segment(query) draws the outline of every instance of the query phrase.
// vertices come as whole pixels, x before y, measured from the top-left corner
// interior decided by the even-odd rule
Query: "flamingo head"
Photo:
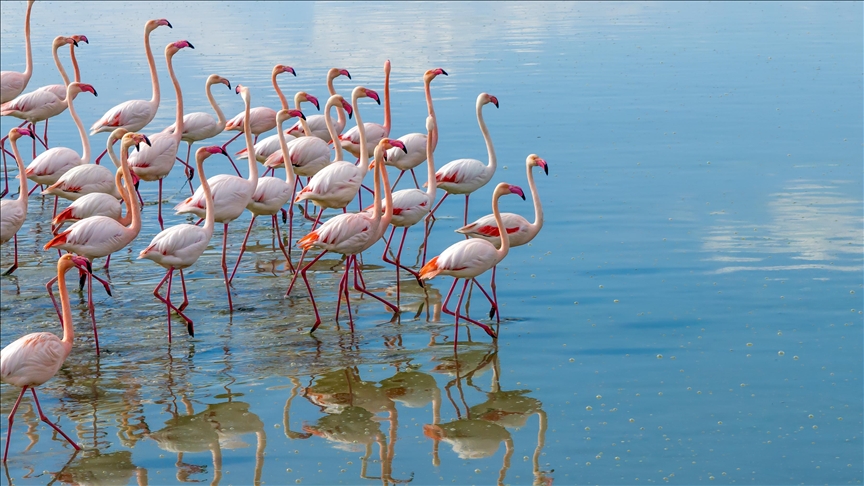
[[[276,64],[278,65],[274,66],[273,73],[274,76],[278,74],[285,73],[290,73],[296,77],[296,73],[293,67],[285,65],[280,64]]]
[[[352,79],[350,74],[348,70],[344,69],[339,69],[338,72],[337,76],[342,75],[342,76],[346,76],[348,79]]]
[[[93,96],[98,96],[97,92],[93,86],[89,84],[76,82],[71,82],[67,87],[67,96],[71,95],[74,98],[78,94],[82,92],[89,92],[95,95]]]
[[[381,103],[379,95],[373,90],[361,86],[357,86],[354,90],[358,97],[368,97],[376,101],[380,105]]]
[[[547,176],[548,174],[548,165],[546,161],[535,154],[530,154],[527,159],[528,166],[537,166],[541,167],[544,171]]]
[[[113,146],[116,140],[122,139],[124,135],[130,132],[126,129],[121,127],[116,129],[109,134],[108,142],[109,146]]]
[[[58,36],[53,40],[52,46],[55,50],[64,45],[70,44],[77,47],[78,45],[77,40],[73,37]]]
[[[140,143],[146,143],[149,147],[151,144],[149,138],[145,135],[140,133],[130,132],[122,136],[121,143],[121,147],[128,147],[135,146],[136,150],[140,150]]]
[[[225,78],[215,74],[211,74],[207,80],[207,85],[218,84],[225,84],[230,90],[231,85],[229,80]]]
[[[88,273],[92,273],[92,267],[91,263],[87,258],[67,253],[61,257],[58,263],[60,265],[68,265],[67,262],[72,263],[68,268],[74,266]]]
[[[351,119],[353,114],[353,109],[350,103],[349,103],[345,100],[340,98],[340,100],[343,108],[346,112],[349,119]]]
[[[168,20],[163,18],[164,19],[155,19],[147,21],[145,25],[145,31],[149,33],[156,29],[157,27],[162,26],[167,26],[170,28],[174,28]]]
[[[292,118],[297,117],[301,118],[305,120],[306,118],[304,114],[300,110],[288,109],[280,110],[277,114],[277,123],[282,123],[287,120]]]
[[[35,134],[32,130],[24,128],[17,127],[13,127],[10,131],[8,137],[11,141],[15,141],[24,136],[30,136],[31,138],[35,138]]]
[[[520,196],[524,200],[526,199],[523,190],[518,186],[505,183],[500,184],[505,187],[507,192],[504,192],[504,194],[515,194]]]
[[[407,148],[403,142],[395,139],[383,138],[379,143],[380,146],[381,144],[386,151],[392,148],[400,148],[405,153],[407,153]]]
[[[180,40],[175,42],[169,43],[166,47],[165,52],[166,56],[172,56],[180,50],[184,48],[189,48],[194,49],[194,46],[186,40]]]
[[[494,96],[487,93],[481,93],[478,97],[478,104],[493,103],[499,109],[499,103],[498,98]]]
[[[298,92],[298,100],[302,102],[308,102],[312,104],[320,111],[319,101],[316,97],[305,92]]]
[[[248,102],[250,100],[250,96],[249,89],[245,86],[238,84],[235,88],[235,93],[240,94],[241,96],[244,100],[244,102]]]
[[[441,68],[437,68],[435,69],[431,69],[426,71],[424,75],[424,82],[429,82],[433,79],[439,75],[443,75],[447,76],[449,74]]]
[[[199,148],[196,153],[196,158],[200,156],[206,158],[212,155],[219,153],[227,156],[228,155],[225,149],[218,145],[213,145],[215,146],[211,146],[203,147]]]
[[[83,42],[89,44],[89,42],[88,38],[84,35],[73,35],[70,37],[76,41],[74,45],[78,46],[77,42]]]

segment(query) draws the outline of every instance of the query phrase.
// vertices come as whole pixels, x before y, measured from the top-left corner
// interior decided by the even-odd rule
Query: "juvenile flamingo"
[[[317,137],[330,144],[332,140],[323,115],[313,115],[306,118],[306,124],[313,136]],[[339,76],[345,76],[350,80],[352,75],[345,69],[332,68],[328,71],[327,80],[328,92],[331,97],[337,93],[332,82]],[[346,111],[337,106],[337,120],[334,127],[338,137],[344,129],[348,118],[352,117],[349,110],[346,117]],[[306,136],[304,126],[299,121],[292,126],[286,133],[298,138]]]
[[[122,137],[120,158],[126,189],[123,193],[125,204],[132,215],[130,226],[125,226],[113,218],[102,216],[95,216],[78,221],[44,245],[45,250],[55,248],[86,257],[90,261],[107,256],[127,246],[138,236],[141,228],[140,208],[133,200],[134,189],[131,182],[132,178],[128,163],[128,151],[130,147],[151,143],[145,135],[136,133],[128,133]],[[99,355],[99,347],[92,293],[92,279],[96,278],[105,287],[110,296],[110,288],[107,282],[91,273],[87,277],[88,289],[88,305],[91,316],[96,351]],[[49,291],[54,279],[46,284]]]
[[[210,185],[206,178],[203,166],[204,161],[214,153],[228,154],[220,146],[200,147],[196,152],[196,164],[201,190],[204,194],[206,210],[204,227],[188,224],[172,226],[156,235],[146,249],[140,252],[138,259],[150,259],[168,270],[153,292],[155,297],[166,304],[168,324],[168,342],[172,342],[171,321],[171,311],[175,311],[186,321],[188,334],[194,337],[193,322],[182,312],[188,304],[185,282],[182,270],[194,264],[208,246],[213,234],[215,210]],[[183,302],[179,308],[171,304],[171,288],[174,270],[179,270],[183,292]],[[167,294],[164,298],[158,292],[167,280],[168,284]]]
[[[458,326],[462,301],[466,293],[468,282],[473,281],[481,290],[494,307],[495,303],[475,278],[498,264],[507,254],[509,250],[509,237],[505,236],[502,241],[501,248],[497,250],[492,243],[481,239],[467,239],[453,244],[423,266],[420,272],[420,278],[426,280],[431,279],[440,274],[453,276],[454,280],[443,303],[442,311],[455,317],[454,350],[458,343]],[[517,186],[500,182],[493,193],[492,200],[493,213],[500,234],[507,235],[501,217],[497,200],[503,195],[510,194],[516,194],[525,199],[524,192]],[[455,314],[448,310],[447,305],[460,278],[464,280],[462,289]],[[488,326],[466,316],[461,316],[464,320],[477,325],[494,339],[498,339],[496,333]]]
[[[446,164],[436,172],[436,177],[438,188],[443,189],[446,193],[431,212],[433,218],[436,210],[450,194],[465,194],[464,224],[468,224],[468,205],[470,194],[489,182],[494,174],[497,166],[497,161],[493,144],[482,114],[482,108],[485,104],[492,103],[498,108],[499,104],[497,97],[482,92],[477,98],[476,107],[476,116],[487,147],[489,161],[488,165],[476,159],[457,159]]]
[[[393,204],[386,170],[383,166],[384,151],[393,147],[406,149],[401,142],[384,138],[379,143],[374,152],[375,157],[374,166],[375,172],[374,193],[375,201],[372,212],[348,213],[337,215],[299,240],[298,244],[305,252],[314,247],[325,250],[311,261],[299,272],[303,279],[310,297],[316,316],[316,321],[310,332],[315,332],[321,321],[306,274],[310,267],[329,251],[346,255],[345,272],[340,281],[338,291],[338,302],[340,303],[344,293],[349,316],[350,329],[354,330],[348,291],[348,283],[349,273],[353,265],[354,277],[354,288],[359,291],[374,298],[389,307],[396,314],[399,308],[366,290],[365,285],[361,285],[361,271],[356,260],[356,255],[370,247],[382,237],[393,215]],[[381,196],[381,180],[382,176],[384,181],[385,209],[382,217]],[[367,163],[368,159],[365,150],[361,150],[361,163]],[[296,272],[286,295],[291,292],[296,276]]]
[[[15,127],[9,131],[9,140],[18,166],[20,186],[18,198],[14,200],[6,200],[0,201],[0,244],[4,244],[12,238],[14,242],[14,263],[3,275],[8,275],[14,272],[18,266],[18,256],[17,233],[23,225],[26,219],[28,204],[27,181],[21,155],[17,146],[17,140],[22,136],[35,136],[31,130]]]
[[[2,382],[22,387],[21,391],[8,418],[7,438],[3,458],[4,464],[7,459],[15,413],[25,392],[30,389],[41,420],[50,426],[67,440],[76,451],[81,448],[43,413],[34,388],[53,378],[71,352],[74,340],[74,327],[72,323],[72,315],[65,275],[74,266],[85,272],[90,272],[90,262],[84,258],[67,254],[59,258],[57,266],[57,277],[62,309],[62,319],[63,339],[58,338],[54,333],[42,332],[27,334],[0,350],[0,378]]]
[[[195,49],[188,41],[182,40],[167,45],[165,49],[165,55],[168,72],[174,86],[177,99],[176,104],[175,129],[172,134],[165,130],[150,137],[152,145],[144,148],[129,158],[129,164],[132,171],[141,179],[145,181],[158,181],[158,221],[161,229],[165,227],[161,213],[163,179],[169,175],[177,159],[177,154],[184,130],[183,115],[183,99],[180,85],[173,68],[173,56],[183,48]]]
[[[222,267],[228,298],[229,310],[233,312],[233,305],[229,277],[227,271],[227,247],[228,225],[241,215],[251,201],[257,187],[258,179],[258,173],[257,162],[251,158],[248,160],[249,172],[249,179],[244,179],[238,176],[221,174],[210,178],[208,182],[212,192],[214,220],[223,224]],[[188,198],[174,208],[178,214],[191,213],[203,218],[209,205],[203,189],[200,185],[192,197]],[[245,106],[245,114],[244,119],[246,144],[249,151],[253,151],[252,133],[250,127],[251,95],[249,89],[242,85],[237,85],[234,91],[242,96]]]
[[[259,178],[254,194],[246,207],[253,215],[242,244],[239,256],[229,279],[229,283],[233,280],[246,249],[246,245],[255,221],[257,217],[266,215],[270,216],[281,250],[286,258],[288,267],[293,268],[289,252],[285,247],[278,222],[277,214],[284,211],[283,206],[291,201],[294,195],[296,177],[291,164],[286,164],[286,177],[284,181],[275,177],[263,177]],[[286,136],[282,128],[284,121],[296,117],[304,117],[303,113],[298,110],[281,110],[277,114],[277,136],[280,142],[282,152],[287,154]],[[290,217],[282,219],[289,224],[289,234],[288,239],[289,243],[294,240]]]
[[[25,39],[25,72],[5,71],[0,72],[0,104],[5,103],[13,99],[23,92],[26,88],[32,75],[33,69],[33,63],[31,42],[30,35],[30,23],[32,6],[35,0],[28,0],[27,8],[26,12],[24,33]]]
[[[546,161],[535,154],[530,154],[526,160],[527,178],[535,210],[535,223],[530,223],[520,215],[512,213],[502,213],[501,217],[509,237],[510,247],[521,246],[531,241],[539,232],[543,224],[543,210],[533,175],[532,167],[540,166],[548,176],[548,165]],[[457,233],[464,234],[471,238],[480,238],[492,243],[499,249],[501,245],[500,234],[494,216],[490,214],[456,230]],[[492,268],[492,275],[490,285],[494,302],[497,310],[497,301],[495,277],[497,266]]]
[[[390,61],[386,60],[384,66],[385,79],[384,92],[384,124],[370,123],[365,124],[365,130],[361,131],[359,125],[354,127],[344,134],[338,137],[343,149],[355,156],[359,158],[361,137],[368,137],[366,146],[368,151],[367,156],[372,156],[374,150],[380,140],[385,137],[389,137],[391,126],[391,118],[389,88],[389,82],[391,66]]]
[[[117,105],[108,110],[99,120],[94,123],[90,130],[91,135],[102,132],[110,132],[117,128],[124,128],[131,132],[136,132],[141,130],[154,119],[160,103],[160,87],[155,63],[150,44],[150,34],[160,26],[167,26],[173,28],[168,19],[155,19],[146,21],[144,31],[144,46],[150,73],[152,88],[152,96],[150,100],[130,100]],[[96,159],[96,164],[98,164],[107,151],[103,151]]]

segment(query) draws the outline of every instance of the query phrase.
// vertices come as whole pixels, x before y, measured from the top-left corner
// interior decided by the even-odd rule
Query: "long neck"
[[[543,226],[543,213],[542,206],[536,186],[531,165],[527,165],[527,177],[534,205],[535,213],[535,221],[530,226],[530,230],[535,236]]]
[[[251,130],[251,102],[247,102],[245,106],[244,127],[244,132],[247,150],[247,154],[255,154],[255,152]],[[249,176],[247,180],[255,186],[257,186],[258,174],[258,163],[254,155],[250,155],[248,158]],[[287,160],[286,158],[286,163],[291,163]],[[275,75],[274,77],[274,85],[275,83]]]
[[[365,176],[368,170],[368,155],[367,142],[365,132],[365,127],[358,108],[358,101],[359,97],[356,95],[352,95],[352,103],[354,114],[360,137],[360,154],[358,162],[361,173],[361,179]],[[338,139],[334,138],[334,142]]]
[[[329,135],[334,142],[333,144],[335,151],[335,157],[334,161],[343,161],[343,154],[341,144],[331,118],[330,115],[330,108],[337,105],[337,110],[341,110],[342,108],[338,106],[341,102],[334,103],[330,103],[329,100],[325,107],[324,115],[325,119],[325,124],[328,130]]]
[[[68,110],[74,121],[78,129],[80,137],[82,142],[83,150],[82,160],[84,164],[88,164],[90,161],[91,154],[89,141],[83,125],[75,110],[73,101],[75,97],[74,95],[70,95],[67,89],[67,94],[66,98]]]
[[[115,186],[118,192],[124,200],[125,203],[126,197],[126,189],[122,180],[123,174],[122,170],[117,170],[115,177]],[[118,220],[123,226],[128,226],[131,222],[132,213],[131,209],[128,205],[126,208],[126,214],[121,216]]]
[[[345,112],[340,103],[336,105],[337,113],[337,122],[339,126],[344,127],[347,121]],[[337,93],[334,87],[334,78],[339,75],[337,74],[334,76],[328,76],[327,83],[329,94],[331,96],[336,95]],[[338,139],[335,137],[330,138],[334,141],[334,147],[339,144],[335,142]],[[332,131],[331,134],[332,137]]]
[[[293,170],[293,166],[290,161],[288,149],[284,131],[283,130],[283,120],[277,119],[277,133],[286,171],[286,182],[290,185],[295,184],[296,177]]]
[[[63,80],[64,86],[68,86],[70,82],[67,74],[64,69],[59,57],[58,51],[61,46],[59,45],[53,48],[53,58],[56,66]]]
[[[431,79],[425,79],[424,82],[424,87],[427,106],[428,115],[435,117],[432,98],[431,93]],[[437,146],[438,137],[437,122],[435,127],[430,135],[433,138],[432,143],[432,152]]]
[[[310,137],[312,135],[307,122],[304,118],[300,118],[300,122],[303,128],[305,136]],[[300,110],[300,102],[301,96],[299,92],[295,97],[294,100],[296,110]]]
[[[496,191],[493,195],[492,208],[493,206],[493,213],[501,239],[501,247],[496,251],[497,257],[497,261],[500,262],[506,256],[509,251],[510,246],[509,235],[507,232],[499,210],[499,198],[503,195]]]
[[[74,74],[74,81],[80,83],[80,70],[75,53],[75,46],[70,44],[70,56],[73,68]]]
[[[137,235],[140,231],[141,225],[140,209],[137,203],[137,197],[135,197],[135,189],[132,181],[132,177],[128,163],[128,153],[129,147],[121,144],[121,152],[120,156],[121,168],[126,187],[126,191],[120,191],[129,214],[131,214],[131,224],[128,229]]]
[[[160,90],[158,76],[157,74],[155,60],[152,53],[149,36],[152,30],[145,28],[144,42],[145,50],[150,71],[152,87],[152,97],[150,102],[157,109],[160,102]]]
[[[391,125],[390,95],[389,82],[390,77],[390,73],[389,68],[385,70],[384,100],[384,125],[385,137],[389,136]]]
[[[72,314],[71,307],[66,280],[66,272],[70,267],[68,263],[58,263],[58,288],[60,296],[62,313],[62,322],[63,336],[62,341],[70,351],[74,338],[74,328],[72,324]]]
[[[383,160],[384,150],[381,145],[377,145],[374,151],[374,173],[373,216],[374,221],[377,223],[381,222],[381,173],[383,166]],[[378,232],[383,234],[382,227],[386,232],[386,224],[382,225],[378,224]],[[392,205],[388,201],[386,210],[391,212],[391,219],[392,217]]]
[[[203,159],[200,157],[196,157],[196,164],[198,172],[200,185],[204,193],[205,201],[205,223],[203,227],[206,233],[212,236],[215,219],[215,209],[213,205],[213,201],[211,189],[205,175],[203,167]]]
[[[113,148],[116,139],[112,137],[109,137],[106,148],[108,154],[111,160],[117,169],[121,167],[120,161],[117,156]]]
[[[28,6],[25,19],[25,49],[26,65],[24,73],[25,80],[25,84],[29,83],[33,70],[33,63],[31,42],[30,29],[30,25],[31,13],[33,2],[28,2]]]
[[[279,74],[275,71],[272,73],[271,80],[274,88],[280,100],[283,110],[289,109],[288,101],[287,100],[277,82],[277,74]],[[248,153],[253,153],[252,151]]]
[[[176,77],[173,67],[173,56],[166,55],[166,61],[168,72],[174,86],[177,100],[176,101],[175,129],[174,136],[179,140],[182,136],[184,128],[183,121],[183,111],[184,111],[181,87]]]
[[[205,90],[208,100],[215,112],[217,117],[217,123],[220,128],[220,130],[224,128],[227,122],[227,120],[223,112],[217,103],[214,97],[211,92],[213,83],[208,83]]]
[[[486,168],[494,172],[497,166],[497,160],[493,144],[483,117],[482,110],[483,104],[478,103],[476,107],[477,119],[487,147],[489,162]],[[437,132],[436,134],[436,140],[437,138]]]
[[[392,191],[390,186],[388,173],[386,167],[383,163],[383,155],[380,167],[381,176],[383,179],[383,187],[386,207],[383,215],[381,219],[379,239],[383,236],[392,219],[393,213]],[[380,200],[380,196],[376,195],[376,201]],[[376,167],[379,167],[378,163],[376,161]]]
[[[22,207],[26,218],[28,187],[25,167],[23,163],[23,159],[20,154],[17,145],[17,140],[10,138],[10,143],[18,166],[20,190],[17,200]]]
[[[431,211],[434,202],[437,189],[437,180],[435,176],[434,156],[433,156],[435,148],[434,132],[438,129],[434,129],[427,134],[427,142],[426,146],[427,156],[427,187],[426,194],[429,201],[429,207]]]

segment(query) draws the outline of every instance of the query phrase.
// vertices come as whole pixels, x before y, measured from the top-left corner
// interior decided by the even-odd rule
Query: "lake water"
[[[497,273],[503,320],[497,344],[475,327],[453,353],[453,319],[439,312],[451,278],[435,278],[424,290],[406,280],[400,321],[368,298],[354,301],[356,333],[333,325],[340,260],[331,256],[311,277],[324,322],[311,338],[312,308],[303,294],[282,300],[289,278],[265,220],[257,224],[234,288],[235,313],[228,314],[220,268],[221,234],[187,275],[196,338],[187,337],[175,317],[174,344],[167,344],[164,306],[150,294],[164,271],[135,257],[159,230],[155,220],[156,184],[142,182],[145,226],[131,248],[113,256],[110,275],[114,296],[95,294],[102,356],[96,357],[83,295],[72,293],[77,342],[62,371],[40,389],[43,408],[86,449],[76,453],[40,421],[26,398],[18,411],[3,482],[15,484],[77,483],[362,484],[577,483],[860,484],[864,475],[862,440],[862,293],[863,36],[861,3],[509,3],[443,4],[54,3],[39,1],[33,8],[34,75],[27,90],[60,81],[49,53],[55,35],[86,34],[91,42],[77,50],[84,81],[94,85],[100,96],[79,95],[76,106],[87,127],[110,107],[127,99],[150,98],[150,83],[140,38],[146,19],[166,17],[175,28],[158,28],[151,37],[163,86],[163,103],[147,134],[173,122],[174,99],[161,54],[166,43],[187,38],[195,47],[174,57],[188,111],[210,111],[201,88],[211,72],[251,87],[254,105],[279,106],[268,77],[277,62],[294,66],[298,77],[279,77],[288,96],[301,89],[326,100],[325,73],[330,66],[349,69],[354,80],[337,79],[337,90],[347,95],[358,83],[382,91],[384,60],[392,59],[393,135],[424,130],[423,71],[438,66],[448,71],[432,85],[440,132],[436,161],[487,157],[472,108],[480,91],[495,94],[501,106],[483,111],[501,164],[493,180],[526,186],[524,160],[532,152],[549,161],[549,176],[535,171],[547,222],[531,245],[512,249]],[[22,267],[2,281],[2,346],[31,331],[61,331],[43,284],[55,273],[56,253],[44,252],[52,201],[35,196],[19,239]],[[1,2],[3,70],[23,70],[23,2]],[[430,257],[460,239],[463,199],[452,196],[442,206],[429,243]],[[393,268],[380,263],[381,242],[364,254],[366,282],[377,292],[395,296]],[[168,210],[186,196],[180,164],[166,181],[166,226],[188,221]],[[65,112],[50,123],[50,144],[81,148],[77,132]],[[229,117],[243,110],[240,97],[217,85],[213,93]],[[472,196],[469,220],[488,214],[492,183]],[[249,213],[231,226],[229,255],[234,263]],[[504,197],[501,210],[533,215],[531,199]],[[421,239],[419,229],[411,229],[403,258],[413,265]],[[19,389],[2,385],[2,413],[8,414]],[[364,120],[382,122],[383,109],[364,101]],[[489,310],[476,290],[469,301],[475,318]],[[208,174],[230,171],[226,158],[213,157]],[[309,222],[295,217],[294,239],[309,231]],[[2,248],[3,268],[11,264],[12,246]],[[102,149],[107,135],[91,136],[94,149]],[[18,122],[3,118],[3,134]]]

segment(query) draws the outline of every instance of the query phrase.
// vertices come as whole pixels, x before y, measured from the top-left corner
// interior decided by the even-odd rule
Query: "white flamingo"
[[[315,136],[330,144],[332,140],[323,115],[313,115],[308,117],[306,121],[310,132]],[[346,76],[350,81],[351,75],[346,69],[332,68],[328,71],[327,80],[327,86],[330,97],[337,94],[333,84],[334,80],[340,76]],[[337,106],[337,120],[335,124],[335,130],[338,135],[342,133],[350,115],[350,111],[347,111],[347,117],[345,112]],[[287,133],[295,137],[301,137],[306,136],[304,127],[299,121],[288,129]]]
[[[278,133],[265,138],[255,143],[254,148],[255,157],[257,161],[263,164],[277,153],[280,160],[277,166],[282,164],[281,159],[281,154],[280,143]],[[296,93],[294,98],[295,104],[295,110],[300,110],[300,103],[305,102],[310,103],[320,110],[319,102],[317,98],[303,91]],[[247,149],[237,152],[238,159],[243,159],[247,157]],[[286,130],[285,136],[286,140],[290,140],[289,144],[294,142],[295,138],[293,135],[288,135]],[[329,148],[325,142],[324,145],[327,149],[329,162]],[[268,169],[265,173],[265,175],[271,171]]]
[[[28,204],[27,181],[21,155],[17,147],[17,140],[22,136],[34,136],[33,131],[20,127],[14,127],[10,131],[8,136],[19,171],[19,194],[17,199],[0,201],[0,244],[4,244],[12,238],[14,242],[14,263],[3,275],[9,275],[18,268],[18,256],[17,233],[23,225],[26,219]]]
[[[32,76],[33,66],[32,49],[30,35],[30,23],[32,6],[35,0],[28,0],[27,8],[26,12],[24,33],[25,39],[25,72],[5,71],[0,72],[0,104],[5,103],[13,99],[23,92]]]
[[[389,94],[389,81],[391,65],[388,59],[384,65],[385,80],[384,89],[384,124],[370,123],[365,123],[365,130],[361,132],[358,125],[338,137],[343,149],[355,156],[359,158],[361,137],[368,137],[366,146],[368,151],[367,156],[372,156],[372,153],[380,140],[385,137],[389,137],[391,126],[390,97]]]

